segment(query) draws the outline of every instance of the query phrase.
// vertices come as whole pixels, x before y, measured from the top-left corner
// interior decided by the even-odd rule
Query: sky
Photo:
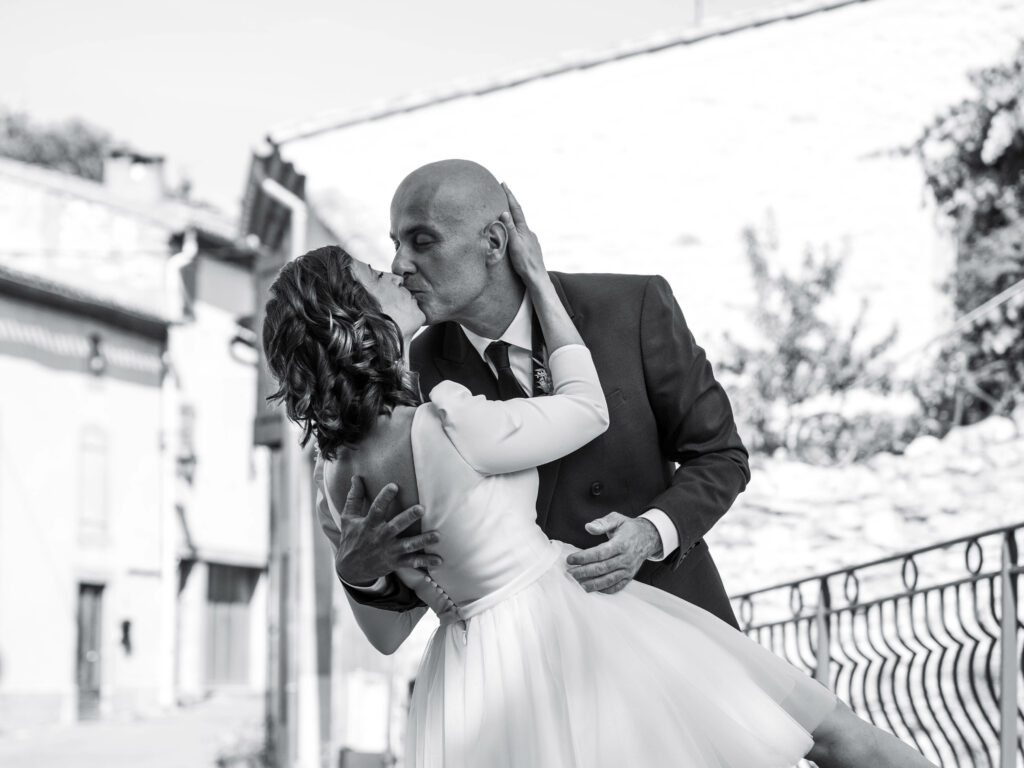
[[[271,128],[332,111],[354,109],[465,79],[498,75],[524,66],[554,62],[567,52],[598,50],[694,25],[696,1],[701,3],[704,19],[785,3],[780,0],[519,0],[507,6],[475,0],[378,0],[371,2],[316,0],[221,2],[214,0],[179,0],[173,3],[132,0],[0,0],[0,105],[24,111],[44,122],[81,117],[144,153],[166,155],[172,179],[182,174],[192,180],[194,197],[214,203],[230,215],[236,215],[251,152]]]

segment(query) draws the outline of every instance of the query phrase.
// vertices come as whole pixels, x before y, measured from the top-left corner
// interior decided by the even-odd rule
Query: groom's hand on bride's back
[[[422,517],[423,508],[417,504],[397,513],[392,508],[398,493],[398,486],[391,482],[380,491],[364,516],[365,488],[361,477],[354,476],[341,515],[336,540],[335,568],[342,581],[353,586],[369,585],[400,567],[421,568],[435,567],[443,562],[438,555],[425,552],[424,548],[439,542],[439,533],[432,531],[412,536],[402,536],[403,532]]]
[[[631,518],[616,512],[612,512],[587,524],[586,528],[589,533],[596,535],[605,534],[609,536],[608,541],[594,547],[573,553],[567,559],[569,566],[568,572],[589,592],[600,591],[606,593],[616,593],[627,586],[647,559],[660,553],[662,542],[656,526],[645,518]]]

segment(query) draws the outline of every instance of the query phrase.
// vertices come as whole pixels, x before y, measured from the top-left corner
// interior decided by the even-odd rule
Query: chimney
[[[146,155],[127,149],[114,149],[109,152],[104,162],[104,185],[119,197],[136,202],[155,202],[164,198],[166,194],[164,178],[164,156]]]

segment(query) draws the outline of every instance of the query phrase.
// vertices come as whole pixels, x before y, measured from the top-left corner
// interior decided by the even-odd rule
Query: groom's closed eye
[[[396,251],[400,249],[403,240],[410,246],[416,250],[420,250],[435,244],[438,239],[436,232],[421,226],[419,226],[400,233],[401,240],[393,236],[391,239]]]

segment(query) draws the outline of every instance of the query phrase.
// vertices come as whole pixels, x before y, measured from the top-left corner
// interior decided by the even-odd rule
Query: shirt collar
[[[524,297],[517,313],[508,327],[499,339],[488,339],[473,332],[464,326],[460,326],[470,343],[480,356],[485,359],[485,350],[493,341],[501,340],[532,353],[533,319],[532,303],[527,292]]]

